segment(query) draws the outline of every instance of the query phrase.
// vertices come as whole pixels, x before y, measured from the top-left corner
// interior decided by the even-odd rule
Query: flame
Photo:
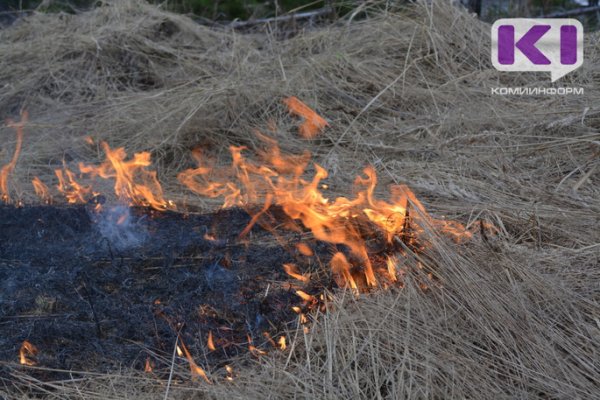
[[[8,203],[10,199],[8,187],[8,179],[15,167],[21,151],[23,139],[24,126],[28,120],[28,113],[24,110],[21,114],[21,122],[15,122],[9,119],[7,122],[7,126],[15,129],[16,133],[16,138],[17,140],[13,156],[8,164],[4,165],[0,170],[0,197],[4,202]]]
[[[298,271],[296,266],[293,264],[283,264],[283,267],[286,273],[292,277],[299,280],[303,282],[309,282],[310,280],[310,276],[307,276],[302,274]]]
[[[252,338],[248,335],[247,334],[248,344],[248,348],[251,353],[257,357],[262,356],[267,354],[265,351],[257,348],[252,344]]]
[[[261,224],[261,217],[273,205],[279,206],[292,220],[299,221],[317,240],[347,247],[349,254],[336,253],[332,258],[330,264],[339,285],[359,289],[379,286],[379,281],[367,249],[367,238],[380,234],[392,249],[400,241],[415,245],[418,237],[423,234],[428,225],[460,241],[473,235],[459,223],[435,219],[428,214],[423,205],[406,185],[391,185],[389,199],[384,200],[376,196],[377,174],[373,166],[367,166],[354,182],[355,196],[330,199],[322,193],[323,181],[327,176],[325,169],[315,163],[311,166],[315,173],[309,180],[305,177],[311,155],[307,151],[299,155],[283,155],[275,140],[257,132],[256,134],[262,145],[256,152],[256,159],[247,157],[248,148],[231,146],[232,165],[228,170],[218,169],[210,165],[199,150],[193,152],[199,167],[182,171],[178,176],[179,181],[195,193],[205,196],[223,199],[223,207],[244,206],[252,215],[251,222],[242,233],[246,234],[255,223]],[[283,100],[294,113],[310,116],[296,98],[290,98]],[[297,245],[299,253],[310,257],[314,253],[304,242]],[[287,272],[295,273],[290,266],[284,266]],[[378,271],[389,269],[378,265]],[[390,274],[392,281],[396,278]]]
[[[101,146],[104,151],[106,156],[106,160],[98,166],[85,165],[82,162],[79,166],[80,173],[88,175],[90,178],[99,177],[105,179],[114,179],[114,192],[120,199],[130,204],[148,206],[158,210],[164,210],[168,208],[170,204],[163,197],[162,188],[157,178],[156,172],[145,169],[151,165],[151,156],[149,152],[145,152],[135,153],[132,159],[126,161],[127,155],[124,148],[111,149],[107,142],[102,142]]]
[[[64,166],[63,170],[59,169],[54,170],[59,182],[57,186],[58,191],[64,195],[68,203],[72,204],[79,203],[83,203],[87,202],[87,198],[91,192],[91,187],[80,185],[75,178],[75,174]]]
[[[25,340],[22,344],[19,352],[19,356],[20,364],[29,366],[33,366],[37,364],[37,363],[29,358],[28,357],[36,356],[38,349],[32,344],[29,341]]]
[[[226,373],[227,373],[226,378],[227,380],[232,381],[233,379],[233,368],[229,365],[225,365]]]
[[[273,347],[278,347],[278,346],[269,333],[269,332],[264,331],[266,332],[263,332],[263,335],[267,340]]]
[[[144,370],[146,372],[152,372],[153,370],[153,368],[151,364],[150,357],[147,357],[145,361]]]
[[[329,124],[313,110],[294,96],[292,96],[283,100],[289,109],[289,111],[293,114],[304,118],[304,122],[299,126],[299,132],[302,137],[309,139],[316,137],[320,131],[324,129]]]
[[[49,203],[51,198],[50,199],[49,190],[48,188],[37,176],[33,178],[32,183],[36,195],[46,203]]]
[[[286,350],[287,346],[286,342],[286,338],[285,336],[281,336],[278,341],[279,347],[282,351],[285,350]]]
[[[314,254],[311,248],[305,243],[303,243],[301,242],[296,245],[297,250],[303,255],[308,257],[313,255]]]
[[[344,254],[340,252],[336,252],[330,262],[332,271],[335,279],[339,287],[344,287],[348,285],[353,289],[358,289],[358,286],[351,273],[351,266]]]
[[[296,292],[295,293],[305,301],[310,303],[316,301],[316,298],[313,296],[301,290],[296,290]]]
[[[199,377],[203,378],[206,382],[210,384],[211,382],[206,373],[201,367],[197,365],[184,343],[181,340],[181,348],[177,345],[177,352],[180,357],[183,349],[183,354],[184,354],[189,364],[193,380]]]
[[[209,331],[207,342],[207,346],[211,351],[215,351],[216,349],[213,338],[212,331]]]
[[[397,261],[392,257],[388,256],[386,260],[387,269],[390,279],[395,282],[398,278],[397,279],[396,263]]]

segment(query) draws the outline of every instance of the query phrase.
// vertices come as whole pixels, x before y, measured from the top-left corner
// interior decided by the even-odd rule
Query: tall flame
[[[8,178],[15,168],[17,162],[22,148],[24,126],[28,120],[28,114],[26,110],[21,113],[21,122],[15,122],[9,119],[7,122],[7,126],[15,129],[16,133],[16,138],[17,140],[14,152],[10,162],[3,166],[0,170],[0,198],[5,202],[9,202],[10,200],[8,185]]]

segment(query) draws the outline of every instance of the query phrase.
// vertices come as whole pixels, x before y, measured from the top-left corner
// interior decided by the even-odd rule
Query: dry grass
[[[0,117],[15,117],[22,107],[30,112],[23,153],[15,171],[12,196],[32,202],[30,180],[35,175],[52,184],[52,170],[63,162],[95,161],[103,155],[82,140],[86,134],[132,151],[151,150],[170,199],[213,207],[184,191],[173,177],[190,164],[189,149],[199,144],[226,163],[228,143],[255,145],[251,129],[266,129],[270,118],[278,122],[278,138],[285,150],[311,149],[317,161],[328,169],[333,193],[348,192],[350,182],[366,163],[374,164],[383,183],[407,183],[436,215],[447,215],[469,224],[479,215],[500,228],[498,238],[456,246],[433,236],[429,255],[435,262],[443,287],[422,291],[409,282],[405,289],[362,296],[337,295],[331,312],[320,317],[309,335],[297,330],[291,351],[261,358],[250,366],[239,367],[234,382],[172,384],[169,398],[318,398],[596,398],[600,392],[600,186],[599,36],[587,35],[584,66],[558,83],[585,87],[585,96],[507,97],[489,95],[491,86],[549,86],[549,77],[542,75],[497,73],[489,63],[489,27],[446,3],[419,4],[397,12],[372,12],[366,20],[345,21],[280,42],[272,33],[243,34],[200,27],[190,20],[135,1],[117,2],[77,16],[35,15],[0,33]],[[125,370],[109,375],[90,375],[45,387],[49,398],[165,398],[166,383]],[[294,133],[298,122],[284,111],[281,98],[295,94],[327,118],[331,125],[319,140],[303,141]],[[10,158],[15,136],[10,129],[0,128],[2,163]],[[15,369],[25,399],[30,387],[43,387]],[[186,377],[184,366],[175,366],[175,377]]]

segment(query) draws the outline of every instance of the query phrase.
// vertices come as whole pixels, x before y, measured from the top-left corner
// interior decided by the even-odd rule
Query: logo
[[[492,47],[491,55],[493,67],[501,71],[549,71],[553,82],[583,65],[583,27],[577,19],[539,19],[511,18],[497,20],[491,27]]]

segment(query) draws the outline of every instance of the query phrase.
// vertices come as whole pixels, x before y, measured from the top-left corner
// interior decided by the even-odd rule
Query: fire
[[[301,298],[305,301],[309,303],[316,302],[316,298],[313,296],[301,290],[297,290],[295,293]]]
[[[32,344],[29,341],[25,340],[22,344],[19,352],[19,356],[20,364],[29,366],[33,366],[37,364],[37,363],[28,357],[36,356],[39,350]]]
[[[144,370],[144,372],[149,372],[147,373],[153,372],[153,369],[152,364],[150,358],[151,357],[147,357],[145,361]]]
[[[353,289],[358,289],[358,286],[352,275],[351,270],[351,266],[344,254],[340,252],[336,252],[330,262],[332,271],[334,275],[334,278],[339,287],[343,287],[347,286],[347,285]]]
[[[396,264],[397,261],[392,257],[387,257],[386,261],[387,269],[390,278],[393,282],[397,281],[397,277]]]
[[[311,248],[305,243],[301,243],[298,243],[296,247],[297,249],[300,253],[301,254],[308,257],[312,256],[314,254]]]
[[[314,138],[318,133],[328,125],[327,121],[320,116],[313,110],[294,96],[284,99],[284,101],[291,113],[304,118],[304,121],[299,128],[300,135],[308,139]]]
[[[216,349],[213,338],[212,331],[209,331],[209,333],[207,341],[207,346],[211,351],[215,351]]]
[[[198,150],[193,153],[199,167],[182,171],[178,177],[179,181],[195,193],[205,196],[223,199],[223,207],[243,206],[252,214],[252,221],[244,232],[248,232],[252,225],[260,223],[260,218],[272,206],[279,206],[292,220],[300,222],[318,240],[346,248],[348,252],[337,252],[329,262],[339,287],[348,286],[354,289],[363,289],[380,285],[381,277],[376,276],[375,267],[368,253],[367,240],[370,236],[380,235],[390,248],[398,247],[398,242],[414,245],[419,242],[416,238],[423,234],[427,225],[458,240],[471,237],[471,233],[458,223],[432,218],[426,211],[423,205],[406,185],[394,185],[390,187],[388,201],[375,196],[378,180],[375,169],[371,166],[364,167],[363,174],[354,180],[354,197],[327,198],[321,190],[326,186],[322,182],[329,174],[317,163],[312,164],[313,178],[305,177],[310,165],[310,155],[307,151],[299,155],[284,155],[275,140],[257,132],[257,136],[264,148],[257,150],[255,158],[250,158],[246,147],[230,146],[232,161],[231,168],[225,172],[210,165]],[[294,97],[283,100],[292,113],[302,116],[322,130],[327,124],[313,121],[325,121],[315,117],[315,113]],[[377,266],[377,270],[388,271],[385,281],[396,281],[396,276],[389,263]],[[312,256],[312,250],[304,242],[296,246],[301,255]],[[287,273],[297,279],[306,281],[290,264],[285,267]]]
[[[55,175],[57,176],[59,183],[57,187],[58,191],[64,195],[68,203],[73,204],[80,203],[84,203],[88,201],[88,198],[92,192],[91,187],[80,185],[77,181],[74,173],[64,166],[63,169],[55,169]]]
[[[265,351],[258,348],[253,345],[252,339],[249,335],[247,337],[248,341],[248,348],[251,353],[255,356],[257,357],[262,356],[267,354]]]
[[[187,348],[183,342],[181,342],[181,347],[177,346],[177,352],[179,356],[185,355],[186,358],[189,364],[191,373],[193,378],[202,377],[209,385],[211,382],[206,373],[201,367],[197,365]]]
[[[49,203],[51,199],[48,188],[38,177],[34,177],[32,181],[32,184],[34,188],[34,190],[36,194],[43,202],[48,203]]]
[[[225,365],[226,373],[226,378],[228,381],[232,381],[233,379],[233,368],[229,365]]]
[[[281,336],[278,341],[279,347],[282,351],[285,350],[286,350],[287,346],[286,342],[286,338],[285,336]]]
[[[111,149],[106,142],[102,142],[101,146],[106,155],[106,160],[98,166],[86,165],[82,163],[79,165],[79,169],[82,174],[86,174],[92,178],[99,176],[104,179],[114,179],[114,192],[120,199],[131,204],[149,206],[158,210],[163,210],[168,208],[169,204],[163,197],[162,188],[157,178],[156,172],[145,169],[151,165],[151,156],[149,152],[145,152],[135,153],[131,160],[126,160],[127,156],[124,148]]]
[[[9,203],[10,199],[8,185],[8,178],[15,168],[21,151],[23,139],[24,126],[28,120],[28,113],[25,111],[21,113],[21,122],[15,122],[9,119],[7,122],[7,126],[15,129],[17,141],[13,155],[9,163],[3,166],[0,170],[0,196],[3,202]]]
[[[304,275],[299,272],[294,264],[283,264],[283,267],[286,273],[292,277],[299,280],[303,282],[309,282],[310,280],[310,276]]]

